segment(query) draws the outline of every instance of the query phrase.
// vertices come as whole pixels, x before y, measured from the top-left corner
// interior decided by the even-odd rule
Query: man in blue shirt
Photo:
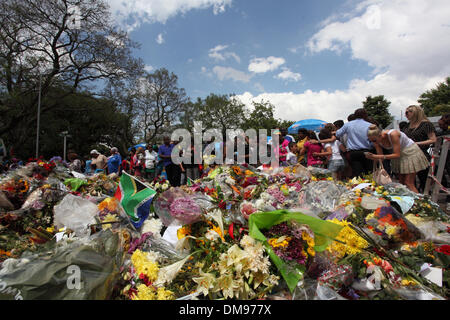
[[[373,162],[365,157],[364,152],[376,153],[373,144],[368,140],[367,133],[368,129],[371,123],[367,121],[368,116],[366,111],[363,107],[355,111],[355,120],[346,123],[343,127],[336,131],[336,137],[340,138],[347,134],[347,143],[346,147],[349,154],[349,162],[352,169],[352,176],[355,177],[370,173],[373,168]]]
[[[108,169],[108,174],[115,173],[119,174],[120,172],[120,166],[122,162],[122,159],[120,154],[119,153],[117,148],[115,147],[114,147],[110,149],[111,155],[108,159],[107,161]]]
[[[173,148],[174,148],[174,144],[171,144],[170,138],[167,136],[163,137],[164,144],[159,147],[158,155],[163,162],[163,167],[164,167],[169,181],[172,187],[176,187],[180,186],[181,180],[178,176],[178,166],[172,162],[171,156]]]

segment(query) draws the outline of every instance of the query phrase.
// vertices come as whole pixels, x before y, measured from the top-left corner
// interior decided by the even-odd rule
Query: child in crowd
[[[286,161],[288,166],[292,165],[296,165],[298,163],[297,152],[298,154],[297,146],[296,142],[292,141],[291,141],[288,146],[289,147],[289,151],[287,155]]]
[[[322,144],[314,144],[309,141],[306,141],[303,146],[302,150],[300,151],[300,155],[304,155],[306,152],[307,158],[307,166],[310,166],[322,168],[324,165],[324,163],[321,157],[313,155],[316,153],[319,153],[323,151],[323,147]],[[314,131],[310,131],[308,134],[309,139],[316,139],[316,135]]]
[[[320,157],[328,157],[329,161],[328,162],[328,168],[332,173],[333,179],[337,180],[341,180],[342,176],[345,166],[344,160],[340,152],[346,153],[346,148],[338,139],[333,142],[324,144],[324,152],[315,153],[314,155]],[[319,135],[319,140],[329,139],[332,137],[332,133],[327,129],[322,129]]]

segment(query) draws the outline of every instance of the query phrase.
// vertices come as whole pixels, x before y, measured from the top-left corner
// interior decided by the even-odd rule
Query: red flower
[[[446,255],[450,255],[450,245],[443,245],[439,247],[434,250],[438,252],[441,253],[442,253]]]
[[[218,205],[219,208],[221,209],[225,209],[226,207],[226,202],[222,200],[221,200]]]
[[[229,227],[228,233],[233,240],[234,240],[234,223],[231,223]]]

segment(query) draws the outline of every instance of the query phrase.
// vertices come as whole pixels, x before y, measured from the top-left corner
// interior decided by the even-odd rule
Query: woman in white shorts
[[[421,150],[416,143],[402,132],[398,130],[382,130],[375,125],[371,125],[367,131],[368,138],[374,145],[377,151],[377,155],[370,153],[366,154],[366,158],[374,160],[383,160],[387,159],[391,160],[391,167],[393,172],[398,174],[400,183],[404,184],[412,191],[418,193],[415,182],[416,173],[429,167],[429,162]],[[392,154],[386,155],[383,154],[382,147],[386,149],[392,149]]]

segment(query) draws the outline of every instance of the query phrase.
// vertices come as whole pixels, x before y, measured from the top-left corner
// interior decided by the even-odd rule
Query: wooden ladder
[[[424,195],[431,195],[432,202],[437,202],[440,195],[443,194],[448,194],[441,186],[442,179],[445,173],[445,169],[450,143],[450,135],[438,137],[438,138],[433,150],[434,163],[437,164],[438,168],[436,175],[434,175],[434,169],[433,165],[430,166],[428,175],[424,191]]]

